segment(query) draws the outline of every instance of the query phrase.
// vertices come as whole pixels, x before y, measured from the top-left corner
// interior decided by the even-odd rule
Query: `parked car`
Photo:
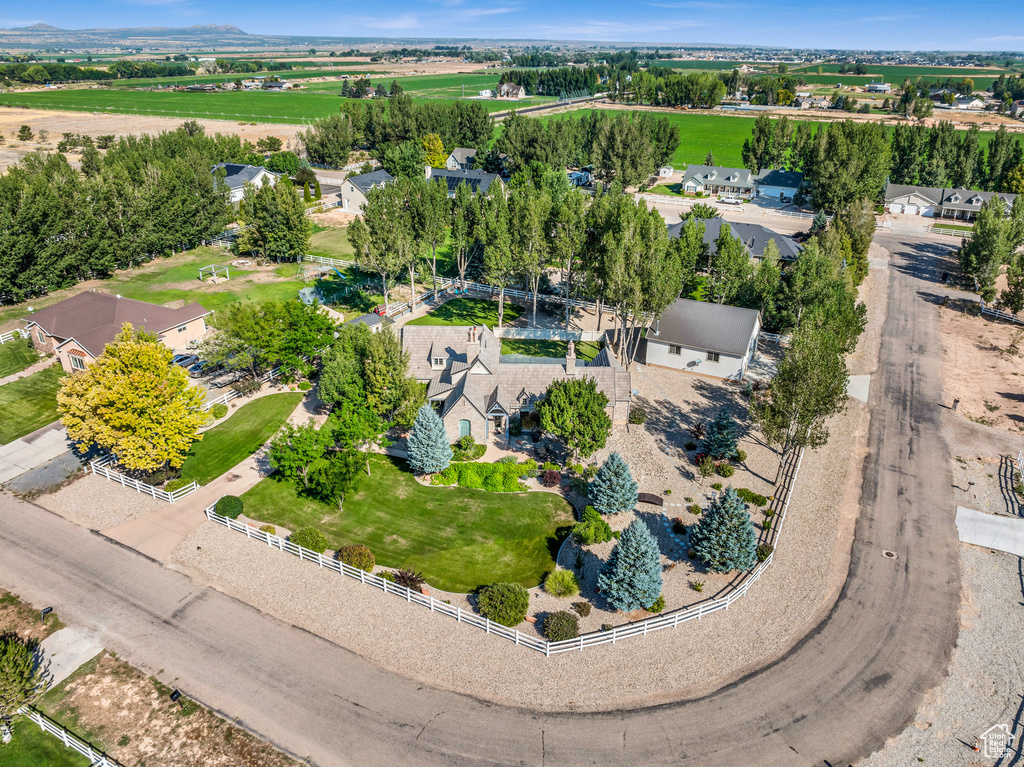
[[[241,379],[244,375],[242,371],[233,371],[227,371],[212,380],[209,384],[211,388],[218,389],[232,385]]]
[[[728,196],[720,199],[720,202],[724,204],[735,205],[739,205],[743,203],[743,201],[741,198],[733,196]]]
[[[214,373],[220,367],[207,361],[200,360],[188,368],[189,375],[192,377],[200,377]]]
[[[172,365],[178,365],[187,369],[199,361],[199,357],[194,354],[177,354],[172,359]]]

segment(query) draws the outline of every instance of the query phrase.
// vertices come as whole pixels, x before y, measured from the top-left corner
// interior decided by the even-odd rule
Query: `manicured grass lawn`
[[[454,326],[485,325],[493,327],[498,325],[498,301],[482,298],[460,297],[448,301],[422,317],[409,321],[407,325],[450,325]],[[522,306],[510,303],[507,298],[504,305],[503,323],[507,324],[519,317],[525,310]]]
[[[933,228],[951,229],[952,230],[972,232],[974,226],[949,223],[942,222],[941,218],[937,223],[933,224]]]
[[[25,719],[19,719],[12,727],[13,738],[9,745],[0,745],[0,764],[4,767],[89,767],[89,760],[70,749],[64,747],[63,743],[53,736],[44,732],[35,724]]]
[[[0,345],[0,379],[26,369],[39,360],[40,356],[28,339],[17,339]]]
[[[295,483],[269,477],[243,495],[246,516],[293,530],[312,525],[323,531],[334,549],[346,544],[364,543],[374,552],[378,565],[419,570],[431,585],[447,591],[466,592],[486,584],[501,581],[518,582],[528,587],[536,586],[553,567],[557,547],[575,518],[569,504],[557,494],[536,491],[515,494],[419,485],[401,460],[375,455],[371,458],[371,476],[363,475],[355,491],[345,497],[344,510],[298,495]]]
[[[237,410],[223,422],[205,432],[202,440],[194,443],[182,467],[182,477],[195,480],[200,484],[205,484],[225,473],[254,453],[274,435],[285,422],[303,397],[303,393],[296,392],[266,396],[248,403]]]
[[[565,357],[568,347],[568,341],[533,339],[502,339],[501,348],[501,354],[517,354],[540,357],[550,357],[554,358]],[[598,343],[578,341],[574,344],[577,359],[590,362],[599,352],[601,347]]]
[[[56,409],[56,396],[64,370],[56,362],[53,366],[7,384],[0,386],[0,412],[4,413],[4,417],[0,421],[0,444],[6,444],[57,420],[59,416]]]
[[[656,185],[649,190],[649,193],[675,196],[680,197],[684,196],[681,191],[681,183],[674,183],[672,184],[660,184]]]

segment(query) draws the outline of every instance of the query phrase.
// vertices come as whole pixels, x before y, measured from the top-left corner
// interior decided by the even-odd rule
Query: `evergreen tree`
[[[704,451],[715,460],[731,458],[736,454],[738,434],[735,421],[726,408],[722,407],[708,429],[707,434],[703,441],[704,445]]]
[[[646,525],[641,520],[634,520],[623,533],[598,579],[599,586],[613,606],[626,612],[649,607],[660,597],[662,585],[660,551],[656,540]]]
[[[617,452],[613,452],[601,467],[590,486],[589,494],[593,501],[593,507],[603,514],[614,514],[633,509],[638,500],[638,484],[633,478],[627,464]]]
[[[432,474],[440,472],[447,468],[452,458],[452,452],[443,422],[431,406],[425,402],[419,411],[407,439],[408,462],[415,472],[426,474]]]
[[[709,150],[705,158],[704,163],[706,166],[713,167],[715,166],[713,151]]]
[[[757,561],[757,535],[744,503],[738,496],[735,490],[730,486],[712,502],[691,534],[690,545],[698,559],[703,562],[714,572],[726,572],[751,569]]]

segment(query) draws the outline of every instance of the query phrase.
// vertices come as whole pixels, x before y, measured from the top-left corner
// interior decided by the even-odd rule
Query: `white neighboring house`
[[[691,165],[686,169],[681,182],[682,191],[692,194],[701,193],[710,195],[723,194],[749,199],[755,195],[755,183],[749,170],[744,168],[733,168],[698,165]]]
[[[893,90],[890,84],[882,82],[881,83],[871,82],[866,86],[865,91],[869,93],[889,93]]]
[[[885,208],[888,212],[896,214],[918,215],[932,217],[937,215],[938,207],[943,197],[943,189],[935,188],[893,184],[888,184],[885,193]]]
[[[221,169],[225,172],[225,181],[230,193],[230,202],[235,203],[240,202],[244,195],[244,185],[251,182],[257,189],[267,184],[274,186],[281,175],[260,166],[256,166],[231,163],[220,163],[212,167],[211,172],[215,172]]]
[[[370,190],[375,187],[381,187],[394,180],[393,176],[383,169],[379,169],[369,173],[350,176],[343,182],[340,196],[343,210],[360,213],[367,200],[367,196]]]
[[[759,311],[687,299],[677,299],[649,329],[646,338],[644,363],[729,380],[743,380],[750,361],[756,354],[761,323]]]

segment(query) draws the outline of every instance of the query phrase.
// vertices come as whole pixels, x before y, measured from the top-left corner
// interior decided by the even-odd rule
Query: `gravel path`
[[[962,600],[959,637],[946,680],[928,695],[914,722],[877,752],[862,763],[862,767],[904,767],[911,764],[941,765],[951,767],[958,765],[994,765],[997,760],[971,750],[976,738],[993,725],[1004,723],[1017,731],[1015,760],[1005,759],[999,764],[1016,764],[1021,757],[1021,712],[1024,705],[1024,643],[1020,639],[1024,632],[1022,560],[1012,555],[965,545],[961,547]]]
[[[166,506],[166,502],[138,493],[97,475],[90,474],[54,493],[37,498],[36,503],[73,521],[94,530],[104,530],[146,515]]]

